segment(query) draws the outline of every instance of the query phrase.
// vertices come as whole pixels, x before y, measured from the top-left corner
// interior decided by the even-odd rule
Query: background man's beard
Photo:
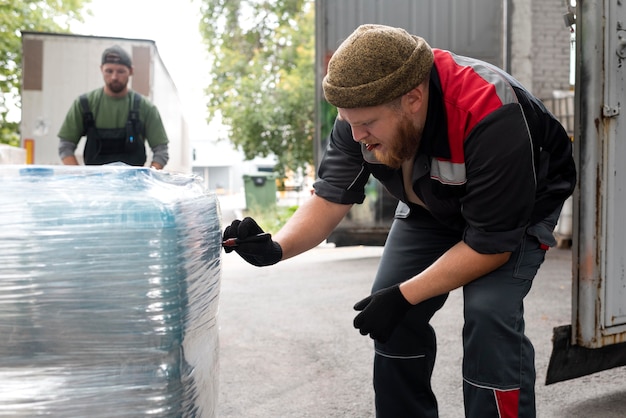
[[[116,82],[112,82],[107,85],[108,89],[115,93],[119,93],[123,91],[126,87],[126,85],[122,83]]]
[[[396,139],[389,147],[388,153],[379,153],[374,150],[374,153],[378,161],[392,168],[396,169],[400,168],[403,162],[410,159],[413,159],[417,152],[421,140],[422,128],[414,125],[412,120],[404,114],[399,122],[394,136]]]

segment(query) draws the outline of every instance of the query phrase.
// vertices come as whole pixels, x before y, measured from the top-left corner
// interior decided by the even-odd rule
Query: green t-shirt
[[[107,129],[124,128],[128,118],[132,97],[135,93],[131,91],[126,96],[121,98],[111,97],[105,94],[102,87],[87,93],[89,107],[94,116],[96,128]],[[139,118],[144,127],[145,137],[150,147],[169,143],[158,109],[142,95],[139,106]],[[72,104],[60,129],[57,136],[63,140],[78,144],[84,131],[83,116],[79,97]]]

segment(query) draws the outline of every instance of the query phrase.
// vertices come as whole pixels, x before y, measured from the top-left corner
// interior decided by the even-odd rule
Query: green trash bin
[[[276,195],[276,173],[268,173],[260,172],[253,174],[243,176],[245,193],[246,204],[247,210],[256,209],[265,209],[275,207],[277,198]]]

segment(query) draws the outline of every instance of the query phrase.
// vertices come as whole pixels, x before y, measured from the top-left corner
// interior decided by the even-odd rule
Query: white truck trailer
[[[72,102],[80,95],[104,85],[100,71],[101,55],[106,48],[116,44],[127,50],[133,61],[134,73],[129,84],[131,88],[151,100],[158,108],[169,138],[169,161],[165,170],[187,173],[191,172],[191,149],[188,128],[176,87],[159,55],[155,42],[150,40],[35,32],[22,32],[23,68],[22,93],[21,142],[27,153],[27,164],[50,165],[62,164],[58,155],[58,131]],[[76,153],[81,162],[85,140],[81,140]],[[147,165],[151,160],[149,147],[145,147],[148,153]]]

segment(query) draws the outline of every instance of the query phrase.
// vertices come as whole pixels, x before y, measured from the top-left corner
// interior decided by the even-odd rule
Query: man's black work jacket
[[[562,126],[540,101],[534,97],[509,75],[488,63],[435,49],[435,58],[430,80],[428,111],[420,146],[413,167],[412,188],[434,217],[449,227],[462,231],[463,240],[477,252],[489,254],[515,250],[528,227],[554,217],[564,201],[574,190],[576,173],[570,139]],[[319,178],[314,185],[316,194],[332,202],[343,204],[363,203],[364,188],[371,174],[381,182],[393,196],[410,206],[403,187],[401,169],[392,169],[377,162],[364,146],[354,141],[349,123],[337,120],[329,138],[328,145],[318,171]]]

